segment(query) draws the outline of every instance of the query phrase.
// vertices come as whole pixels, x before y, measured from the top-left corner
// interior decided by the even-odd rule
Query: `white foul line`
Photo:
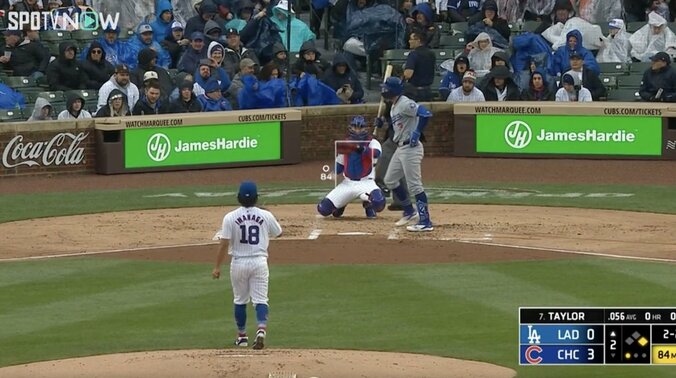
[[[105,254],[110,254],[128,252],[134,252],[150,250],[156,250],[168,248],[174,248],[189,247],[213,245],[217,245],[219,243],[211,242],[206,243],[181,244],[179,245],[153,246],[122,249],[99,251],[80,252],[59,254],[38,256],[33,256],[13,258],[0,259],[0,262],[22,261],[37,260],[55,258],[68,257],[83,256]]]
[[[318,239],[322,231],[321,229],[313,229],[307,239],[310,240],[314,240]]]
[[[507,244],[486,242],[467,240],[455,240],[460,243],[483,245],[488,246],[510,247],[511,248],[533,250],[557,252],[558,253],[583,255],[599,257],[645,261],[651,261],[672,263],[676,263],[676,259],[671,259],[650,257],[646,257],[600,253],[594,252],[580,251],[561,249],[540,247],[536,247],[513,245]]]
[[[394,240],[398,239],[398,230],[397,228],[393,228],[391,232],[389,234],[387,238],[389,240]]]

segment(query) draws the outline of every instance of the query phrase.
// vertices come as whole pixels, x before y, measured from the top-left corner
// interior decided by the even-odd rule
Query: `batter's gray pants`
[[[392,138],[387,138],[381,145],[382,152],[380,157],[376,166],[376,183],[380,183],[385,184],[384,178],[389,165],[390,165],[391,160],[394,153],[397,148],[397,144],[393,142]],[[394,195],[392,195],[392,204],[401,205],[401,203],[398,198]],[[405,178],[401,178],[400,184],[407,192],[407,184]]]
[[[384,181],[386,186],[390,189],[394,189],[399,185],[402,178],[405,178],[408,185],[408,192],[414,196],[424,191],[421,174],[421,165],[424,154],[424,149],[423,145],[420,141],[414,148],[409,145],[399,147],[395,150],[385,176]]]

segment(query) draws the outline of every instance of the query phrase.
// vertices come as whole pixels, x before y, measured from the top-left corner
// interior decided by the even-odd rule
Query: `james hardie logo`
[[[530,144],[532,137],[532,132],[530,126],[524,122],[519,120],[517,120],[510,123],[506,126],[504,134],[505,142],[511,147],[516,149],[520,149],[524,148]]]
[[[168,137],[164,134],[160,133],[156,133],[150,137],[147,143],[147,152],[149,157],[154,161],[159,162],[163,161],[168,158],[171,148],[171,143]]]

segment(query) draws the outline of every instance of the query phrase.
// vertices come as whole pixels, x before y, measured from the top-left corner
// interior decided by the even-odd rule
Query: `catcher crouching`
[[[344,178],[317,206],[318,213],[325,216],[341,217],[347,205],[357,198],[361,199],[367,218],[376,218],[378,212],[382,211],[387,203],[384,194],[375,182],[375,172],[374,167],[381,152],[381,146],[379,142],[371,137],[368,126],[363,116],[354,116],[351,120],[348,130],[348,140],[343,142],[337,142],[337,152],[335,170],[336,174],[342,174]]]

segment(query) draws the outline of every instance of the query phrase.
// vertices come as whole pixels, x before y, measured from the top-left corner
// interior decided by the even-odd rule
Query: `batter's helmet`
[[[352,117],[350,124],[348,128],[349,134],[350,139],[357,140],[365,140],[368,136],[368,126],[364,117],[360,115]]]
[[[402,80],[396,77],[389,77],[381,86],[381,93],[382,97],[387,98],[393,98],[402,94],[404,89],[404,85]]]

